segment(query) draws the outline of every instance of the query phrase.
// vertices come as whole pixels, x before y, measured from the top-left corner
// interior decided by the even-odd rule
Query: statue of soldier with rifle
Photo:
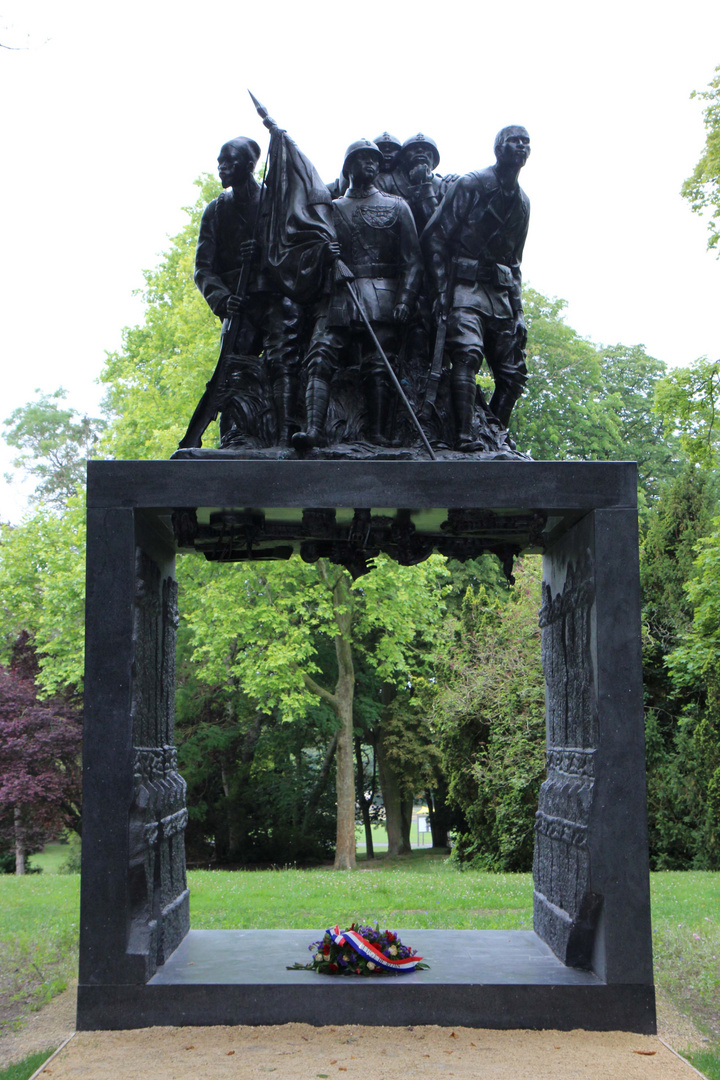
[[[379,191],[375,183],[383,157],[377,145],[366,139],[351,144],[346,153],[342,170],[349,179],[348,193],[332,202],[337,242],[330,245],[330,255],[339,256],[355,282],[352,290],[340,274],[318,317],[306,358],[308,377],[306,400],[306,429],[293,437],[293,445],[302,452],[325,443],[324,428],[332,377],[351,350],[358,349],[367,415],[365,434],[368,441],[382,447],[390,444],[388,421],[394,393],[392,365],[397,358],[403,329],[417,300],[422,276],[422,258],[412,213],[403,199]]]
[[[451,364],[451,393],[456,424],[456,450],[474,450],[473,422],[476,399],[476,376],[484,356],[496,383],[489,410],[505,429],[527,379],[524,350],[527,336],[522,306],[520,266],[529,222],[529,200],[518,184],[518,176],[530,153],[529,135],[523,126],[504,127],[495,139],[496,165],[459,178],[446,195],[424,231],[422,239],[432,289],[436,297],[434,310]]]

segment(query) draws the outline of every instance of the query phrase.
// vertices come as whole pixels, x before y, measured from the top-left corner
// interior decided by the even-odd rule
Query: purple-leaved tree
[[[24,632],[15,645],[9,667],[0,666],[0,845],[15,849],[16,874],[25,874],[27,855],[38,850],[65,826],[80,830],[80,762],[81,728],[78,710],[63,699],[38,700],[34,676],[37,669],[34,651]]]

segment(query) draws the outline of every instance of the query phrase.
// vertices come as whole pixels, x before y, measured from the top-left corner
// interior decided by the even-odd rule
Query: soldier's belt
[[[477,260],[458,258],[455,264],[455,282],[491,284],[501,288],[510,288],[514,283],[512,272],[506,265],[494,263],[483,263]]]
[[[392,264],[380,263],[366,263],[359,265],[353,266],[352,270],[356,278],[397,278],[399,275],[398,267]]]

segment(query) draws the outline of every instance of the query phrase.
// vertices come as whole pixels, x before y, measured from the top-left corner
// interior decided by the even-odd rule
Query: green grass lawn
[[[69,845],[60,841],[54,841],[46,845],[41,852],[34,854],[30,857],[30,865],[34,868],[39,868],[44,874],[56,874],[60,873],[60,868],[68,858],[70,850]]]
[[[49,1057],[54,1051],[51,1049],[33,1054],[21,1061],[0,1069],[0,1080],[28,1080]]]
[[[266,871],[231,873],[196,871],[190,875],[192,925],[196,928],[324,928],[336,922],[348,924],[355,919],[379,921],[385,926],[400,925],[409,928],[505,929],[532,928],[532,888],[530,875],[462,873],[448,867],[442,856],[417,853],[409,858],[377,860],[377,867],[353,873],[338,873],[330,869]]]
[[[40,874],[21,877],[0,875],[0,1005],[5,1015],[20,1016],[29,1009],[39,1008],[64,989],[77,971],[77,942],[79,923],[79,876]]]
[[[403,858],[380,858],[373,864],[360,863],[357,873],[337,873],[330,869],[221,872],[190,871],[191,917],[193,928],[306,928],[319,932],[335,922],[347,925],[354,919],[375,920],[388,927],[433,928],[528,929],[532,927],[532,883],[530,874],[492,874],[457,870],[437,854],[418,852]],[[664,872],[651,875],[655,970],[658,987],[711,1038],[707,1053],[692,1059],[709,1077],[720,1078],[720,873]],[[63,987],[76,967],[79,888],[79,876],[45,874],[22,877],[0,876],[0,969],[3,1001],[15,999],[20,1012],[43,1004]]]

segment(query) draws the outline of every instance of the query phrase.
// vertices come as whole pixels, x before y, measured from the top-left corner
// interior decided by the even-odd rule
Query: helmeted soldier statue
[[[333,202],[333,218],[338,240],[331,253],[340,257],[355,277],[355,288],[374,331],[391,364],[397,359],[403,329],[417,300],[422,274],[422,259],[415,225],[409,208],[401,198],[379,191],[375,185],[383,156],[375,143],[361,139],[348,147],[342,171],[350,178],[347,194]],[[366,439],[383,446],[389,442],[388,419],[393,393],[388,373],[346,286],[338,279],[320,311],[307,354],[306,430],[294,436],[293,445],[302,450],[323,444],[331,379],[349,350],[358,349],[367,414]]]
[[[287,446],[293,430],[297,430],[296,417],[300,356],[301,308],[281,293],[260,268],[260,245],[263,232],[257,221],[260,210],[260,188],[253,175],[261,149],[253,139],[239,137],[224,144],[218,158],[218,171],[224,191],[206,207],[202,217],[197,245],[194,280],[213,312],[223,320],[223,333],[227,331],[228,317],[243,307],[243,323],[228,367],[222,392],[220,427],[222,446],[264,446],[276,441]],[[235,296],[244,260],[252,261],[247,293],[243,304]],[[268,397],[268,377],[275,408],[275,426]]]
[[[391,173],[398,163],[398,155],[402,145],[400,140],[386,131],[385,131],[373,140],[380,150],[383,157],[379,176],[386,174]]]
[[[406,200],[412,209],[419,235],[440,203],[449,186],[457,178],[454,174],[444,178],[434,173],[440,161],[440,154],[435,140],[420,133],[406,140],[397,151],[391,168],[382,169],[378,179],[378,186],[390,193],[398,195]]]
[[[445,348],[452,362],[451,390],[456,422],[458,449],[473,449],[472,422],[476,396],[476,375],[485,356],[496,384],[489,408],[505,428],[527,378],[524,349],[527,337],[522,305],[520,265],[529,222],[530,202],[518,183],[518,175],[531,150],[526,128],[514,125],[501,130],[495,140],[496,165],[461,177],[450,189],[425,230],[422,241],[430,280],[436,297],[435,310],[447,312],[447,332]]]
[[[402,145],[399,139],[385,131],[373,141],[381,152],[383,158],[380,168],[380,175],[391,173],[397,164],[398,154]],[[329,184],[328,189],[333,199],[337,199],[346,193],[349,183],[349,178],[343,172],[340,177]],[[382,183],[378,182],[378,186],[382,188]]]

